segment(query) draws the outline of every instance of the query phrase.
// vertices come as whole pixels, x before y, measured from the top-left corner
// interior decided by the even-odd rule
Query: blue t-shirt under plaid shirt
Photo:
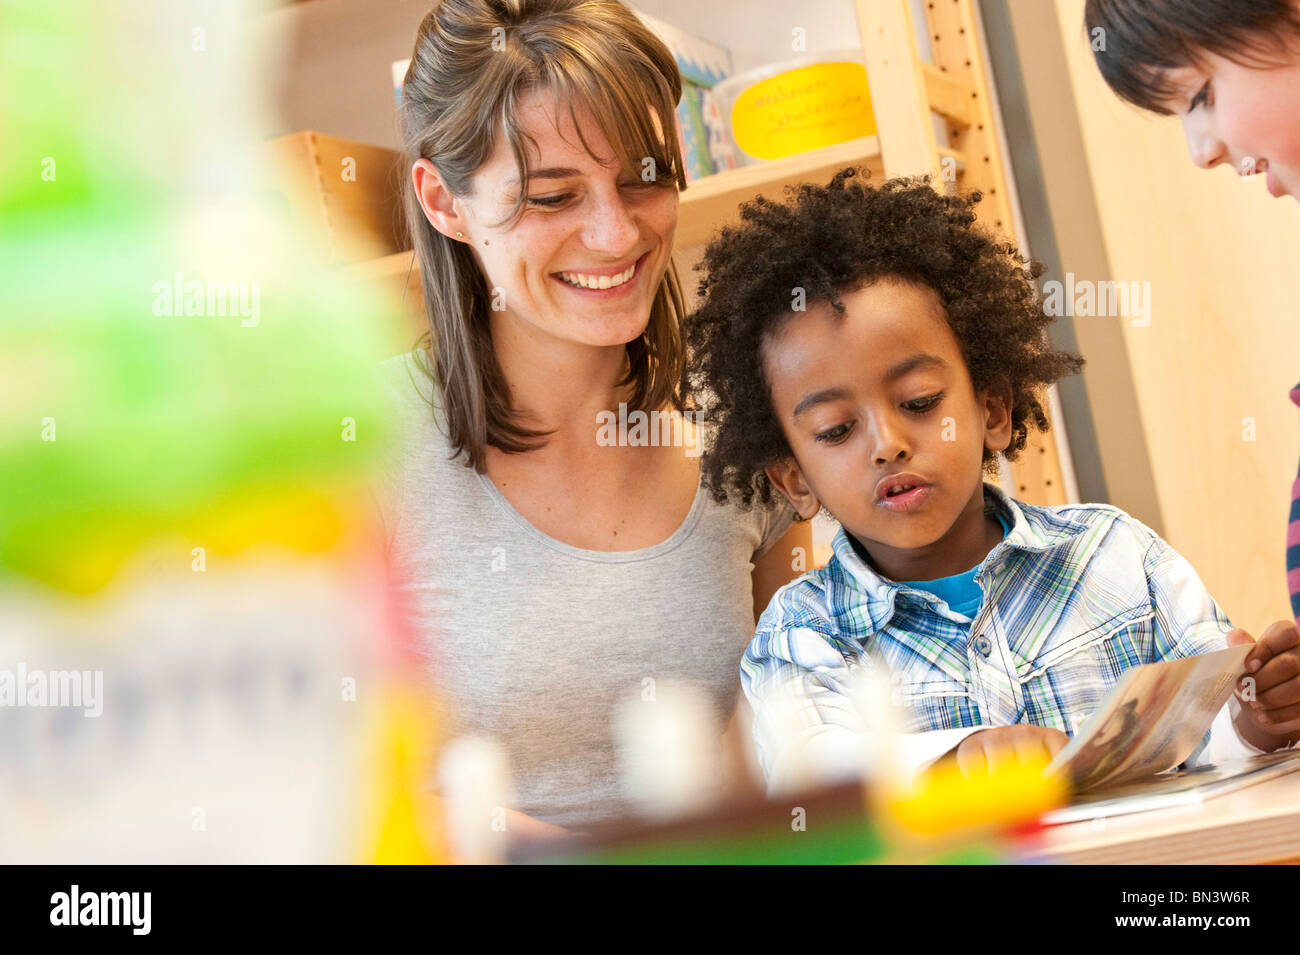
[[[755,711],[754,737],[768,782],[806,755],[795,750],[829,749],[865,727],[850,697],[849,674],[859,666],[887,666],[913,747],[913,769],[939,757],[976,729],[1027,722],[1074,734],[1125,669],[1142,664],[1195,655],[1223,648],[1231,624],[1204,587],[1191,565],[1150,529],[1117,508],[1105,505],[1033,506],[1017,502],[986,483],[986,504],[1011,529],[975,570],[985,598],[971,617],[954,611],[935,594],[883,578],[857,554],[842,527],[833,541],[833,555],[826,567],[806,573],[777,592],[763,615],[741,665],[742,685]]]

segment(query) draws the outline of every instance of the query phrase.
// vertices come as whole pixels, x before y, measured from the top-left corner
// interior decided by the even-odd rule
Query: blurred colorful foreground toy
[[[914,778],[894,756],[902,739],[888,686],[865,681],[853,693],[874,731],[859,735],[858,774],[838,772],[837,783],[811,781],[797,789],[767,795],[741,780],[724,790],[702,768],[700,727],[708,727],[704,698],[677,687],[649,706],[631,700],[618,725],[625,789],[642,797],[638,817],[611,821],[567,837],[502,843],[504,860],[522,862],[719,864],[918,863],[982,863],[1014,861],[1035,850],[1039,816],[1067,799],[1064,780],[1042,775],[1046,765],[1003,761],[984,774],[964,777],[953,761],[943,761]],[[479,761],[461,761],[456,789],[464,795],[456,813],[458,833],[485,829],[493,806],[509,788],[502,770]]]
[[[652,864],[983,864],[1014,861],[1033,847],[1039,815],[1064,800],[1059,783],[1042,778],[1041,767],[1005,766],[983,778],[965,779],[944,769],[928,780],[923,777],[915,794],[891,800],[870,785],[857,780],[767,799],[753,794],[733,797],[724,805],[666,822],[632,822],[599,828],[568,840],[515,844],[511,858],[516,862]]]
[[[294,234],[278,211],[262,148],[265,65],[276,60],[256,11],[220,0],[115,4],[0,0],[0,144],[0,662],[0,681],[20,691],[0,712],[0,851],[6,862],[419,861],[440,857],[419,824],[429,721],[411,658],[381,649],[402,638],[386,608],[380,561],[370,549],[368,480],[389,451],[390,428],[375,365],[398,350],[399,312],[311,260],[311,238]]]
[[[265,171],[257,166],[256,131],[234,121],[251,115],[247,76],[260,72],[240,59],[246,20],[218,3],[135,4],[138,17],[123,18],[110,4],[0,1],[10,55],[0,57],[0,88],[8,90],[0,122],[0,300],[5,304],[0,343],[0,572],[85,594],[104,588],[136,549],[161,536],[177,535],[203,555],[238,553],[263,542],[318,553],[336,544],[355,516],[347,499],[386,447],[387,427],[371,372],[376,361],[391,353],[399,320],[307,260],[296,237],[269,208]],[[100,76],[93,109],[83,102],[86,76]]]

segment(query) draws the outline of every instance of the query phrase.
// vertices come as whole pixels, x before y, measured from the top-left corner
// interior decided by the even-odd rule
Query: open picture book
[[[1293,749],[1186,767],[1181,764],[1192,755],[1245,672],[1244,661],[1251,647],[1242,645],[1194,657],[1140,666],[1127,671],[1066,747],[1060,751],[1045,772],[1067,774],[1075,794],[1071,804],[1046,814],[1041,821],[1050,825],[1193,804],[1300,769],[1300,750]]]
[[[1176,768],[1192,755],[1245,672],[1244,661],[1251,647],[1244,644],[1207,654],[1134,667],[1126,672],[1067,745],[1057,754],[1045,772],[1067,774],[1075,792],[1086,792],[1137,781]]]

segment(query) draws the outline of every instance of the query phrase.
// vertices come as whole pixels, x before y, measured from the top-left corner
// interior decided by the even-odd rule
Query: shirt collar
[[[984,483],[985,500],[1001,513],[1011,528],[1002,540],[994,547],[976,569],[977,580],[982,576],[986,568],[998,565],[1014,551],[1041,554],[1067,543],[1089,528],[1084,523],[1067,519],[1048,508],[1022,504],[1011,498],[995,485]],[[833,559],[839,562],[848,577],[869,600],[887,604],[891,610],[897,593],[903,591],[923,593],[880,576],[855,550],[845,530],[841,525],[832,542]]]

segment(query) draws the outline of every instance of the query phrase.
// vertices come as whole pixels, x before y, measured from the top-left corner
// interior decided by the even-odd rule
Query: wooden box
[[[316,246],[323,260],[333,264],[349,264],[381,258],[409,248],[401,210],[401,190],[407,182],[396,151],[310,131],[303,131],[268,141],[263,146],[272,167],[272,178],[279,188],[285,212],[305,242]]]

